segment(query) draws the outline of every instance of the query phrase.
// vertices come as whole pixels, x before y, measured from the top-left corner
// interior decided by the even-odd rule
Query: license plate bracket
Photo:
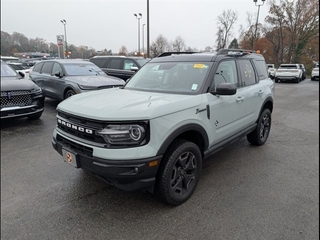
[[[77,157],[77,155],[66,149],[62,149],[62,153],[64,161],[70,164],[71,165],[76,168],[80,168]]]

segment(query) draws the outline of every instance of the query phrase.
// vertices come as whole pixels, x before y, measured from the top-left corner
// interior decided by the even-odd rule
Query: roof
[[[234,58],[238,57],[245,58],[253,58],[257,60],[264,60],[264,57],[260,54],[259,54],[252,50],[238,49],[222,49],[217,52],[170,52],[166,53],[166,52],[161,54],[157,57],[151,60],[150,62],[161,62],[188,61],[207,62],[220,61],[221,59],[230,58]]]

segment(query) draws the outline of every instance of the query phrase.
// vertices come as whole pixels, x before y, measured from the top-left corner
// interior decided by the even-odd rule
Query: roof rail
[[[239,49],[220,49],[217,53],[217,55],[228,55],[229,52],[235,52],[242,53],[244,56],[244,54],[253,53],[257,53],[257,52],[253,50]]]
[[[163,57],[173,55],[188,54],[199,53],[197,52],[166,52],[162,53],[156,57]]]

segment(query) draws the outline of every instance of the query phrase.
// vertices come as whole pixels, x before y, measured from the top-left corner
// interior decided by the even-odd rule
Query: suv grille
[[[1,108],[5,107],[22,106],[26,106],[31,105],[32,102],[31,91],[25,90],[18,90],[16,91],[2,91],[1,94]]]
[[[71,115],[58,111],[58,119],[60,118],[75,127],[70,127],[70,125],[64,124],[59,123],[59,119],[57,124],[58,128],[62,130],[67,133],[85,140],[101,144],[106,143],[103,138],[102,136],[98,135],[95,134],[96,130],[100,130],[104,128],[107,124],[96,121],[86,119]],[[79,127],[85,130],[80,132]],[[92,130],[92,135],[89,131],[84,131],[87,130]]]

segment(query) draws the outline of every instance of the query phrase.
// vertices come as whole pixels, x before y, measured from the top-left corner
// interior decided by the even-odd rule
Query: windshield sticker
[[[198,84],[193,84],[191,90],[197,90]]]
[[[194,64],[194,68],[202,68],[200,69],[205,68],[205,65],[203,64]]]

